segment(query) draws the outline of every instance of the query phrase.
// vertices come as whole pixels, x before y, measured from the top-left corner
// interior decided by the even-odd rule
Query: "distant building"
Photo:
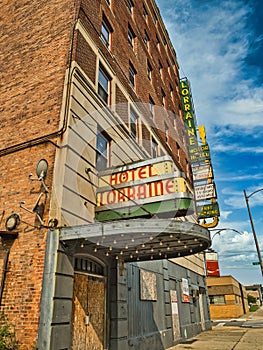
[[[247,292],[244,286],[241,285],[234,277],[230,276],[222,276],[220,277],[207,277],[207,282],[208,292],[210,304],[210,309],[211,319],[237,318],[243,315],[248,312]]]
[[[65,0],[33,2],[11,0],[1,2],[1,58],[0,182],[0,237],[1,286],[0,293],[1,310],[15,327],[16,335],[22,349],[56,350],[77,349],[102,350],[165,349],[204,330],[211,328],[203,251],[211,245],[210,234],[206,227],[199,225],[195,210],[192,168],[188,152],[188,136],[197,137],[192,120],[188,82],[184,80],[184,106],[188,116],[188,133],[185,127],[180,89],[179,68],[175,51],[154,0],[85,0],[79,1]],[[192,155],[198,159],[198,148]]]
[[[262,285],[260,284],[256,285],[246,285],[245,288],[247,292],[247,294],[253,296],[256,300],[258,305],[262,306]]]

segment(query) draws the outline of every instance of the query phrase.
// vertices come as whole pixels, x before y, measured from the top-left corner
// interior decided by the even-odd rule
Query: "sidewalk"
[[[232,326],[215,326],[211,330],[203,332],[192,338],[187,340],[183,343],[177,345],[168,349],[169,350],[197,349],[200,350],[246,350],[250,349],[257,350],[263,350],[263,328],[242,327]],[[242,318],[246,319],[248,325],[254,321],[258,321],[262,320],[262,326],[263,324],[263,306],[255,312],[246,314]]]

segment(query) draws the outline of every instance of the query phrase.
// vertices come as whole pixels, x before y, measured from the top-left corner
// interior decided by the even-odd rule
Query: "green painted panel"
[[[171,216],[183,216],[187,214],[192,214],[194,211],[194,205],[192,199],[188,199],[172,200],[145,204],[140,207],[134,207],[136,206],[125,208],[121,208],[113,210],[109,210],[98,212],[97,211],[95,217],[97,221],[117,220],[140,217],[145,216],[149,216],[157,214],[167,213],[171,213]]]

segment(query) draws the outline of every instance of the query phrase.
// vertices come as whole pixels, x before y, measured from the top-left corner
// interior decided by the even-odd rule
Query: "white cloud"
[[[221,219],[225,219],[226,220],[229,216],[230,215],[232,214],[232,211],[220,211],[220,215]]]
[[[186,75],[190,79],[198,120],[201,125],[204,121],[208,131],[212,125],[236,125],[246,127],[250,129],[262,125],[263,101],[263,88],[254,86],[254,81],[250,77],[246,77],[245,60],[251,49],[251,42],[255,40],[252,35],[247,28],[247,19],[252,10],[248,3],[243,1],[230,0],[197,2],[191,0],[177,1],[175,6],[173,0],[157,0],[167,11],[162,12],[163,17],[172,41],[177,53],[182,75]],[[256,40],[261,41],[259,36]]]
[[[241,265],[236,263],[241,263],[244,265],[251,265],[253,261],[258,261],[258,257],[253,236],[252,233],[245,232],[241,235],[230,231],[223,231],[220,235],[216,235],[213,240],[213,244],[212,247],[218,252],[220,264],[225,267],[230,263],[232,267],[237,266]],[[261,239],[259,237],[259,242],[263,243]]]

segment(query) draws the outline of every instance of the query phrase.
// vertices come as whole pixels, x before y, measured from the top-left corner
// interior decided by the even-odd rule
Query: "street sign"
[[[252,262],[253,265],[260,265],[260,262]]]

